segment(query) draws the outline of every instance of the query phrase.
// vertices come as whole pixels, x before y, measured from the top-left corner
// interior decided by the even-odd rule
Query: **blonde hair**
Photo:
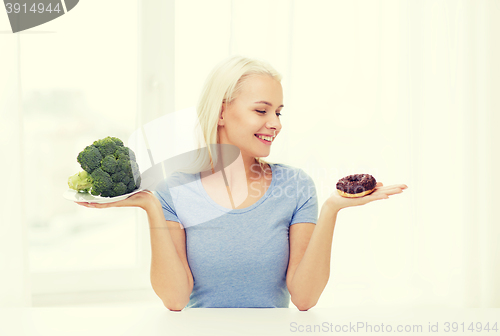
[[[223,103],[230,104],[238,95],[241,91],[243,85],[248,78],[253,75],[265,75],[270,76],[280,82],[282,77],[270,64],[263,60],[259,59],[253,59],[237,55],[227,58],[214,67],[208,76],[204,84],[202,92],[196,108],[199,124],[203,139],[197,138],[198,149],[196,158],[194,164],[189,168],[182,171],[198,172],[212,169],[212,173],[218,160],[217,152],[212,151],[211,144],[219,144],[218,123]],[[256,160],[262,168],[268,163],[270,163],[257,156]],[[207,149],[201,149],[206,145]]]

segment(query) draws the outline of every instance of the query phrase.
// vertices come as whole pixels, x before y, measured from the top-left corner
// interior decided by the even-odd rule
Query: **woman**
[[[238,158],[232,161],[222,152],[207,151],[209,158],[199,157],[201,163],[197,173],[176,172],[158,186],[154,193],[140,192],[122,201],[104,204],[78,203],[85,206],[98,208],[135,206],[146,210],[149,219],[152,253],[151,280],[153,288],[168,309],[178,311],[186,307],[245,307],[249,308],[288,307],[290,299],[299,310],[307,310],[316,304],[329,279],[331,246],[337,214],[343,208],[361,205],[402,192],[407,186],[402,184],[385,187],[379,181],[373,194],[357,199],[342,198],[336,191],[323,203],[318,219],[318,205],[314,182],[303,170],[283,164],[269,163],[261,159],[269,155],[272,142],[281,132],[280,114],[284,106],[280,75],[269,65],[262,61],[235,56],[220,63],[209,75],[198,105],[197,112],[205,142],[238,149]]]

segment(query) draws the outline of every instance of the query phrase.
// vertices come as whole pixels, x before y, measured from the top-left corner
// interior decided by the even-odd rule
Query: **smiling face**
[[[224,144],[231,144],[236,146],[240,149],[245,163],[253,161],[255,157],[265,157],[269,155],[272,142],[267,142],[258,138],[255,134],[268,135],[273,136],[274,134],[278,135],[281,130],[280,112],[283,107],[283,93],[281,84],[275,79],[270,76],[262,75],[253,75],[248,77],[242,86],[241,90],[235,99],[229,105],[223,104],[221,117],[218,122],[219,143]]]

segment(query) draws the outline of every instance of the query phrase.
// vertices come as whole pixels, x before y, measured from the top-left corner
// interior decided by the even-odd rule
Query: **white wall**
[[[2,191],[0,195],[0,307],[26,307],[31,306],[29,270],[27,244],[27,231],[24,214],[25,206],[23,188],[23,179],[21,175],[23,165],[22,154],[22,135],[19,131],[22,127],[22,110],[20,84],[20,72],[18,59],[19,49],[19,36],[13,35],[5,35],[0,38],[0,50],[9,52],[1,52],[0,59],[0,141],[2,145],[2,157],[0,161],[0,176],[2,176]]]

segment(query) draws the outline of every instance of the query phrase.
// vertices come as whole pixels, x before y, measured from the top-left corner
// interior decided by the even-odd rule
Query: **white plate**
[[[115,197],[107,197],[95,196],[89,193],[81,193],[74,190],[70,189],[63,193],[63,197],[68,200],[76,202],[100,203],[109,203],[119,201],[127,198],[132,195],[144,190],[145,189],[137,189],[130,193]]]

